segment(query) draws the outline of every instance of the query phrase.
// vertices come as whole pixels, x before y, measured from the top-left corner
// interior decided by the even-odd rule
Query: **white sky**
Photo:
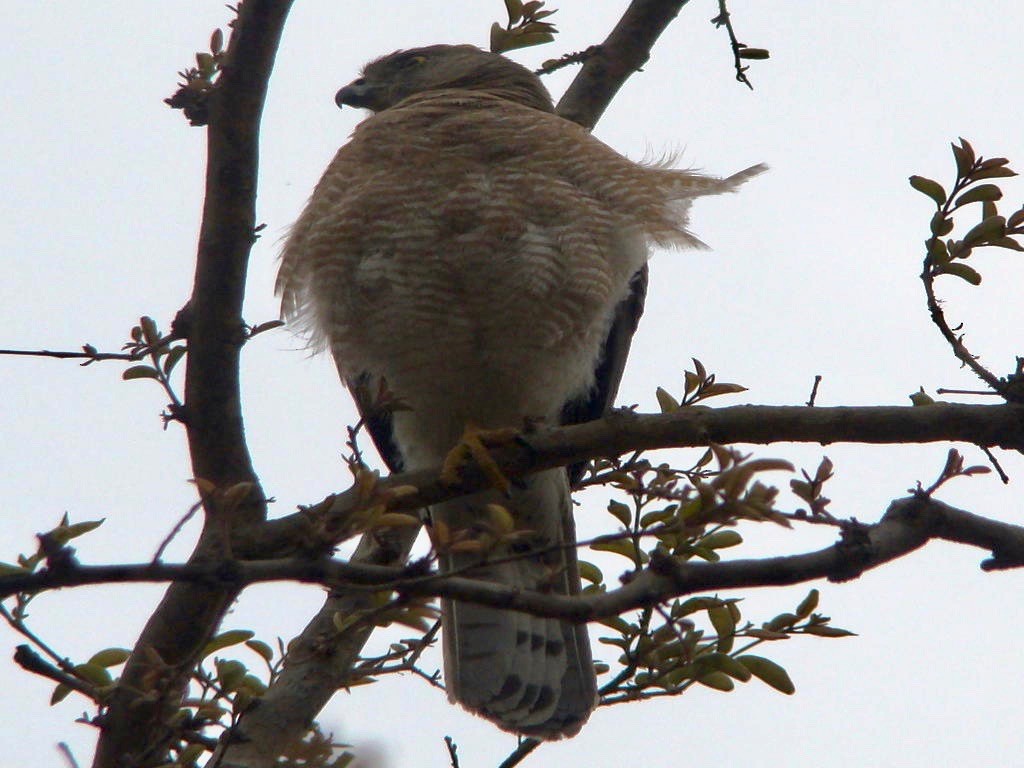
[[[817,373],[824,376],[818,404],[904,404],[917,387],[974,387],[929,323],[917,277],[931,205],[905,183],[912,172],[951,182],[950,140],[962,134],[985,156],[1007,155],[1024,169],[1020,97],[1022,11],[1014,0],[973,4],[912,0],[898,4],[733,2],[731,8],[742,41],[771,49],[772,60],[753,64],[754,92],[734,82],[726,35],[709,24],[717,3],[693,0],[659,43],[648,66],[625,86],[595,133],[634,159],[682,149],[682,161],[723,175],[765,160],[773,170],[735,196],[698,204],[692,226],[714,251],[655,254],[650,298],[619,401],[655,410],[654,387],[677,389],[691,356],[751,392],[721,401],[800,404]],[[141,313],[167,324],[190,290],[203,170],[203,135],[162,104],[183,68],[229,15],[221,2],[118,2],[22,3],[6,8],[4,118],[0,125],[0,250],[5,276],[0,313],[0,347],[73,349],[86,342],[115,351]],[[936,544],[848,585],[820,584],[823,611],[861,636],[844,640],[794,639],[762,650],[787,667],[798,689],[787,698],[753,682],[727,695],[701,689],[680,698],[601,710],[576,740],[543,747],[525,765],[759,764],[782,759],[789,766],[1007,765],[1017,758],[1022,573],[981,574],[983,553]],[[84,562],[145,561],[192,500],[183,433],[159,428],[163,393],[152,382],[120,382],[120,365],[7,358],[0,360],[0,561],[34,548],[33,533],[51,527],[65,510],[76,520],[108,518],[101,530],[77,542]],[[334,108],[333,95],[366,60],[397,48],[439,42],[486,43],[490,22],[504,17],[501,0],[368,3],[310,0],[297,3],[278,58],[264,124],[259,218],[268,228],[253,252],[246,318],[255,323],[277,316],[272,287],[280,239],[333,153],[362,115]],[[248,433],[258,472],[282,514],[346,485],[339,454],[352,409],[327,360],[307,358],[296,339],[281,331],[260,337],[245,349],[243,382]],[[464,766],[494,766],[515,746],[514,739],[451,706],[418,680],[394,679],[335,698],[321,720],[388,766],[447,766],[442,735],[456,739]],[[891,498],[939,473],[948,445],[907,448],[841,446],[757,449],[813,469],[824,452],[836,462],[838,476],[828,489],[834,514],[875,521]],[[87,588],[38,598],[32,618],[35,630],[76,661],[105,646],[130,645],[161,592],[157,587]],[[0,660],[0,737],[5,765],[62,765],[54,745],[63,739],[87,765],[94,740],[90,729],[72,722],[84,707],[73,697],[49,709],[50,685]],[[968,344],[1002,374],[1020,349],[1019,255],[1000,251],[972,256],[986,282],[977,290],[949,279],[939,284],[953,318],[967,322]],[[316,588],[277,586],[247,592],[225,624],[290,638],[321,601]],[[627,0],[562,1],[557,44],[514,54],[527,65],[602,40]],[[1024,460],[1000,455],[1014,482],[1006,488],[992,475],[950,484],[940,498],[988,516],[1017,522]],[[830,542],[829,531],[749,530],[740,556],[804,551]],[[745,593],[744,614],[757,622],[796,605],[808,587]],[[607,530],[611,520],[594,499],[579,516],[583,531]],[[1024,184],[1006,183],[1008,212],[1024,197]],[[194,528],[173,545],[169,558],[186,556]],[[4,658],[20,640],[3,626]],[[979,450],[965,446],[970,462],[985,463]],[[559,94],[572,73],[548,82]]]

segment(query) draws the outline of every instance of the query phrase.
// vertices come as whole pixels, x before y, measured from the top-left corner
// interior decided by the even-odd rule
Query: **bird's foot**
[[[519,437],[519,430],[512,428],[486,429],[468,423],[458,443],[448,454],[442,464],[441,481],[449,485],[457,485],[461,479],[461,470],[469,461],[473,461],[493,486],[507,494],[511,487],[511,482],[501,469],[491,454],[489,448],[509,443]]]

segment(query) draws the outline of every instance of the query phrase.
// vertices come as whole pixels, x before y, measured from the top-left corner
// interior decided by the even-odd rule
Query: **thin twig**
[[[980,446],[983,451],[986,455],[999,476],[1001,481],[1005,484],[1009,484],[1010,479],[991,450],[988,447]]]
[[[57,744],[57,748],[68,764],[69,768],[79,768],[79,764],[75,758],[69,746],[64,742],[60,742]]]
[[[497,768],[513,768],[518,765],[531,753],[543,743],[539,740],[534,738],[526,738],[521,740],[517,747]]]
[[[459,768],[459,762],[457,754],[457,746],[451,736],[444,736],[444,740],[449,755],[451,768]]]
[[[129,353],[103,353],[86,349],[81,351],[22,350],[14,349],[0,349],[0,355],[19,356],[46,357],[60,359],[87,359],[88,362],[108,360],[133,361],[141,359],[141,355],[137,356]]]
[[[805,404],[809,407],[815,407],[816,398],[818,393],[819,386],[822,380],[822,375],[815,375],[811,392],[808,400]]]
[[[160,544],[152,559],[152,563],[159,563],[164,552],[169,545],[177,536],[183,528],[202,507],[202,502],[198,501],[192,505],[186,514],[182,516],[169,533]]]
[[[545,61],[542,66],[533,72],[539,76],[547,75],[572,64],[583,64],[600,50],[600,46],[592,45],[584,50],[565,54],[558,58]]]
[[[94,687],[90,684],[66,672],[51,664],[25,643],[16,647],[14,657],[14,661],[25,670],[47,678],[81,693],[93,701],[98,703],[99,697]]]
[[[985,390],[987,391],[971,390],[940,388],[936,389],[936,394],[953,394],[962,395],[985,396],[1000,396],[999,392]]]
[[[24,621],[14,616],[0,603],[0,616],[17,632],[29,640],[56,663],[58,667],[66,672],[73,670],[73,666],[67,658],[61,656],[44,641],[28,628]]]
[[[725,27],[728,34],[733,55],[737,81],[746,85],[749,89],[753,90],[753,86],[745,74],[748,67],[743,65],[740,52],[745,46],[738,41],[731,22],[731,15],[727,8],[727,0],[718,0],[719,8],[719,14],[711,22],[719,27]]]

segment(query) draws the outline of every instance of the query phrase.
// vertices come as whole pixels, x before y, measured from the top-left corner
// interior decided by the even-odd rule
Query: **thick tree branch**
[[[1024,527],[990,519],[948,505],[921,494],[895,500],[876,525],[846,524],[839,542],[826,548],[801,554],[716,562],[691,562],[669,557],[654,558],[649,566],[609,592],[571,596],[529,591],[479,579],[424,571],[421,563],[403,567],[373,565],[352,561],[294,559],[167,564],[84,566],[72,562],[62,569],[20,576],[0,577],[0,595],[96,583],[182,581],[238,587],[273,581],[294,581],[319,584],[335,589],[370,591],[390,588],[407,597],[443,597],[583,623],[593,621],[691,594],[731,589],[790,585],[821,578],[841,583],[918,549],[934,538],[980,547],[992,553],[992,559],[982,562],[982,569],[1024,567]]]
[[[220,78],[209,95],[208,160],[205,198],[193,295],[175,324],[188,338],[185,415],[194,474],[220,488],[250,483],[249,499],[230,508],[232,520],[224,520],[217,505],[207,503],[206,525],[191,559],[197,563],[220,555],[222,534],[235,524],[263,520],[266,506],[244,441],[239,391],[239,351],[246,335],[241,313],[249,251],[254,240],[259,125],[268,82],[290,2],[286,0],[244,0],[239,7]],[[175,711],[198,653],[237,594],[234,585],[173,584],[143,630],[110,703],[94,762],[94,768],[113,768],[124,765],[145,766],[162,762],[172,733],[165,724],[167,715]],[[159,697],[144,696],[153,653],[167,665]]]
[[[781,406],[738,406],[716,409],[694,407],[657,415],[641,415],[621,410],[596,421],[534,432],[492,450],[492,456],[505,475],[512,477],[601,457],[614,457],[634,451],[679,447],[701,447],[710,444],[767,444],[784,442],[900,444],[950,441],[1020,450],[1024,443],[1024,406],[938,404],[929,406],[827,407]],[[232,542],[232,552],[246,559],[289,556],[297,551],[326,551],[336,543],[337,532],[347,528],[354,512],[367,503],[353,490],[331,495],[307,510],[238,533]],[[428,470],[392,476],[380,482],[381,494],[400,486],[411,492],[386,500],[392,510],[412,510],[485,488],[490,480],[478,468],[465,467],[459,487],[441,483],[437,472]]]
[[[563,117],[592,129],[622,85],[647,62],[652,48],[660,35],[674,19],[688,0],[633,0],[618,23],[603,43],[587,59],[580,72],[558,103],[556,111]]]
[[[225,744],[209,763],[220,768],[268,768],[277,764],[277,757],[285,745],[304,736],[314,719],[335,693],[351,679],[352,667],[375,627],[367,623],[357,624],[339,636],[335,622],[335,616],[349,616],[370,607],[370,594],[349,584],[335,584],[324,605],[303,630],[289,645],[289,652],[280,675],[261,700],[260,705],[246,714],[235,729],[236,738]],[[386,535],[364,534],[349,564],[373,580],[381,578],[392,580],[400,573],[419,531],[419,526],[388,530]]]

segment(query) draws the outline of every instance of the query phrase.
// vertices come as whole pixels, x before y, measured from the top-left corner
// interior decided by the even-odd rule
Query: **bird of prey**
[[[309,331],[312,342],[329,348],[344,382],[352,389],[382,456],[393,471],[438,467],[470,428],[483,431],[521,428],[527,423],[572,423],[597,418],[608,408],[615,394],[646,289],[649,246],[701,247],[686,228],[688,203],[696,197],[732,191],[763,168],[756,166],[724,179],[627,159],[554,111],[551,97],[537,76],[509,59],[466,45],[436,45],[393,53],[367,64],[360,77],[337,92],[336,103],[372,110],[331,162],[285,243],[277,286],[284,316]],[[445,681],[450,698],[512,732],[549,740],[574,735],[598,701],[586,626],[458,601],[442,602]],[[434,525],[489,543],[438,552],[441,569],[528,590],[570,595],[580,591],[569,490],[571,470],[556,469],[528,475],[505,492],[495,489],[436,505],[429,512]],[[366,398],[383,384],[404,406],[382,414]],[[515,531],[494,534],[494,504],[506,511]]]

